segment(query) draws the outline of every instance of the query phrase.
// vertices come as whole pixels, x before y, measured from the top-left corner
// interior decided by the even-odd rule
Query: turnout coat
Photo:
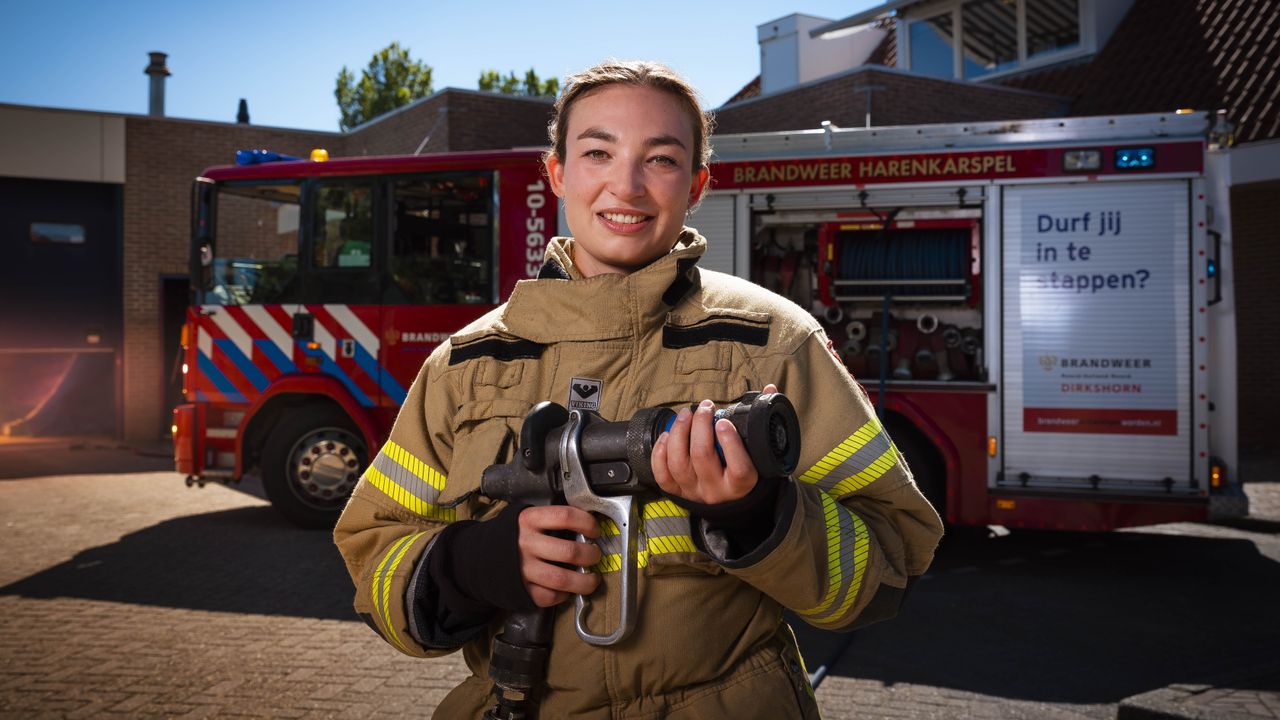
[[[630,718],[817,717],[817,707],[790,630],[781,619],[783,606],[823,629],[848,629],[894,615],[912,581],[926,571],[941,534],[939,517],[920,492],[864,393],[835,356],[819,323],[797,305],[744,280],[696,267],[707,241],[687,228],[670,254],[631,274],[583,278],[573,266],[573,239],[553,238],[540,279],[519,282],[509,301],[462,330],[436,349],[419,372],[388,440],[365,471],[335,530],[335,539],[356,586],[355,608],[385,641],[407,655],[432,658],[461,649],[472,674],[439,705],[436,718],[479,717],[491,704],[488,660],[491,636],[501,630],[501,615],[472,638],[442,638],[411,611],[435,535],[452,520],[491,518],[502,506],[474,492],[487,465],[508,460],[526,413],[542,400],[594,402],[603,418],[622,421],[643,407],[683,405],[709,398],[720,407],[771,382],[791,399],[801,419],[802,450],[795,474],[780,493],[774,532],[757,548],[736,560],[723,557],[716,533],[668,500],[653,498],[641,507],[637,625],[629,638],[608,648],[586,644],[574,633],[572,603],[559,605],[541,717]],[[617,612],[620,539],[609,523],[601,531],[601,586],[591,598],[590,628],[603,635]]]

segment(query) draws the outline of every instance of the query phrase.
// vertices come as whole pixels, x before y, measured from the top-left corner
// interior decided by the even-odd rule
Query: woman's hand
[[[549,607],[562,603],[572,594],[588,595],[595,590],[600,580],[599,575],[593,572],[582,573],[553,563],[563,563],[574,566],[589,567],[600,561],[601,553],[594,543],[556,537],[548,533],[559,531],[567,531],[594,538],[599,534],[597,522],[591,513],[570,506],[552,505],[526,507],[518,517],[518,541],[522,579],[532,600],[538,607]]]
[[[729,420],[722,419],[712,424],[715,407],[711,400],[704,400],[694,412],[682,408],[671,429],[660,436],[653,449],[651,463],[655,479],[662,490],[668,494],[703,504],[716,504],[738,500],[751,492],[758,480],[758,474],[737,431]],[[723,465],[714,447],[718,439],[725,459]],[[777,392],[776,385],[770,384],[763,389],[765,393]]]

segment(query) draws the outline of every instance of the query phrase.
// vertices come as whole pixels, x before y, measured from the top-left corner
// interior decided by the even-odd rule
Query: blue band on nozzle
[[[713,427],[718,420],[728,418],[728,408],[717,409],[714,414],[712,423]],[[722,465],[727,465],[721,445],[716,439],[714,447]],[[665,426],[661,430],[668,433],[674,424],[676,416],[672,415],[666,422]]]

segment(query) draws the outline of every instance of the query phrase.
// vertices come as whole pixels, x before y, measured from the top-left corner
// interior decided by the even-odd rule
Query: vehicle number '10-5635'
[[[539,211],[546,205],[545,183],[541,180],[528,186],[526,202],[530,216],[526,221],[526,275],[531,278],[536,277],[540,270],[542,264],[546,242],[546,219],[539,216]]]

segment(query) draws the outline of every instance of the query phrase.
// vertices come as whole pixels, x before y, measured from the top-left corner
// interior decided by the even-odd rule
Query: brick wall
[[[826,119],[841,127],[864,127],[867,108],[867,93],[857,88],[880,86],[871,96],[872,124],[878,126],[1056,117],[1066,115],[1068,99],[995,86],[964,83],[910,75],[902,72],[869,67],[778,93],[724,106],[717,111],[717,133],[732,133],[816,129]]]
[[[450,105],[450,126],[449,141],[451,150],[472,150],[505,149],[515,147],[547,147],[547,126],[552,116],[552,100],[501,96],[493,93],[463,92],[451,92]]]
[[[1276,329],[1280,313],[1280,228],[1280,180],[1235,186],[1231,189],[1233,265],[1224,269],[1224,278],[1234,283],[1238,340],[1237,365],[1239,396],[1239,442],[1243,449],[1280,449],[1276,429],[1280,427],[1280,384],[1277,380],[1277,363],[1280,359],[1280,333]]]
[[[261,147],[305,157],[313,147],[333,147],[339,134],[163,119],[132,117],[126,119],[126,178],[124,190],[123,285],[124,364],[124,435],[131,440],[156,438],[166,432],[170,422],[163,391],[174,349],[163,347],[161,320],[161,274],[187,274],[187,255],[190,237],[190,197],[192,180],[206,167],[232,162],[237,149]]]
[[[429,133],[430,137],[423,149],[423,153],[443,152],[451,149],[447,114],[452,93],[445,91],[400,109],[359,127],[344,138],[341,151],[342,156],[413,154]]]
[[[359,128],[344,139],[343,155],[378,155],[414,153],[426,138],[422,153],[453,151],[484,150],[546,145],[546,128],[551,116],[552,105],[550,99],[528,98],[450,88]]]

